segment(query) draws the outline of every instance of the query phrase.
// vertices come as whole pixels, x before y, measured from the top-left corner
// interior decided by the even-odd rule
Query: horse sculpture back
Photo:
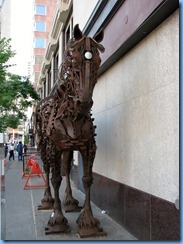
[[[97,81],[99,67],[101,62],[100,58],[99,51],[104,52],[104,47],[100,43],[103,38],[103,31],[101,31],[92,38],[83,35],[78,25],[76,25],[73,32],[73,37],[68,44],[64,55],[64,59],[59,74],[59,81],[55,93],[43,102],[44,106],[39,104],[37,112],[38,116],[40,112],[42,116],[42,122],[45,121],[44,131],[41,136],[52,142],[56,149],[61,152],[61,160],[56,159],[52,168],[52,179],[51,179],[54,190],[54,212],[48,222],[47,229],[47,233],[66,232],[70,231],[67,220],[62,212],[60,199],[59,198],[59,189],[63,175],[60,169],[64,169],[66,174],[68,174],[70,162],[68,155],[74,151],[75,149],[81,152],[83,164],[83,175],[82,180],[86,196],[83,208],[78,218],[77,222],[79,229],[78,233],[81,237],[96,236],[105,234],[99,226],[100,224],[98,220],[93,217],[93,215],[90,203],[90,188],[93,182],[92,171],[93,162],[95,157],[96,150],[95,135],[95,126],[93,124],[93,118],[91,118],[91,110],[93,103],[92,97],[94,87]],[[44,110],[44,113],[41,113]]]

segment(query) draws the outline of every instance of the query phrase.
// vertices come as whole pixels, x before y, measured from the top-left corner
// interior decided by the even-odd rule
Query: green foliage
[[[4,38],[0,40],[0,98],[0,132],[2,132],[8,127],[17,128],[20,123],[21,119],[25,118],[25,112],[27,108],[33,104],[35,100],[39,100],[39,96],[27,77],[22,77],[18,75],[12,74],[7,71],[8,67],[13,66],[7,63],[15,54],[11,49],[10,43],[10,39]]]
[[[20,118],[17,116],[10,114],[8,115],[1,115],[0,118],[0,132],[1,132],[5,131],[7,127],[10,127],[15,129],[16,128],[17,128],[20,123]]]
[[[15,52],[11,50],[11,46],[10,43],[11,39],[2,38],[1,40],[0,38],[0,83],[4,80],[6,76],[8,66],[9,67],[13,65],[8,64],[6,63],[10,60],[9,59],[15,56]]]

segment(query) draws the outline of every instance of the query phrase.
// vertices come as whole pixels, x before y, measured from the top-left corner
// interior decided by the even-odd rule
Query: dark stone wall
[[[139,240],[161,240],[165,241],[178,240],[180,239],[179,224],[180,217],[179,216],[179,210],[176,209],[174,204],[165,200],[131,187],[95,173],[93,172],[94,182],[91,188],[91,200],[101,209],[106,211],[108,215],[121,225]],[[83,193],[84,191],[82,184],[82,171],[81,169],[82,165],[80,162],[79,167],[74,166],[72,170],[71,177],[75,184]]]

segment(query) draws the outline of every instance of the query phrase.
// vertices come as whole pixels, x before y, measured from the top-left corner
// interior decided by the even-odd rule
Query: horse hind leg
[[[60,172],[60,167],[55,167],[57,168],[55,169],[53,169],[51,181],[54,189],[54,210],[50,217],[50,218],[47,225],[45,229],[45,233],[46,235],[50,234],[59,233],[66,233],[70,232],[70,228],[68,224],[68,221],[62,213],[61,202],[59,198],[59,189],[61,184],[62,178]],[[60,164],[58,165],[60,166]]]
[[[49,178],[50,169],[50,165],[47,163],[43,165],[45,173],[46,173],[46,187],[44,192],[44,196],[42,200],[41,199],[41,203],[42,204],[38,205],[38,210],[46,210],[53,209],[54,201],[54,200],[51,193]]]
[[[61,166],[61,174],[66,177],[66,187],[65,191],[64,204],[63,202],[65,212],[77,212],[81,211],[82,207],[80,206],[79,205],[79,201],[73,197],[72,192],[70,181],[70,177],[71,165],[73,158],[73,151],[65,151],[62,153]]]

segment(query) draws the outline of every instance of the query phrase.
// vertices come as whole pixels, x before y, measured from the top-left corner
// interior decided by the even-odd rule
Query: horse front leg
[[[65,217],[62,212],[61,206],[61,202],[59,196],[59,189],[61,184],[62,178],[60,172],[60,164],[59,162],[59,167],[54,167],[51,180],[54,190],[54,211],[51,215],[46,228],[45,229],[45,234],[61,233],[65,233],[70,232],[70,227],[69,227],[67,219]]]
[[[92,171],[93,162],[95,157],[96,147],[95,143],[91,143],[87,149],[86,150],[82,150],[80,151],[82,155],[83,163],[83,179],[82,177],[83,184],[85,191],[85,200],[84,207],[81,212],[77,220],[77,223],[79,227],[78,235],[82,238],[98,236],[102,236],[106,235],[106,234],[101,227],[100,229],[100,224],[99,220],[93,217],[93,213],[91,208],[90,197],[90,189],[93,182]]]
[[[70,178],[71,164],[73,160],[73,151],[65,151],[62,153],[61,164],[61,174],[66,177],[66,185],[64,201],[64,208],[65,212],[77,212],[81,211],[82,207],[78,206],[79,205],[79,201],[73,197],[72,192],[71,184],[70,183]]]
[[[50,171],[50,167],[49,163],[44,163],[43,165],[45,173],[46,173],[46,187],[44,192],[44,196],[42,200],[41,199],[41,203],[42,204],[38,205],[38,210],[44,210],[53,209],[54,201],[54,200],[51,193],[49,178]]]

